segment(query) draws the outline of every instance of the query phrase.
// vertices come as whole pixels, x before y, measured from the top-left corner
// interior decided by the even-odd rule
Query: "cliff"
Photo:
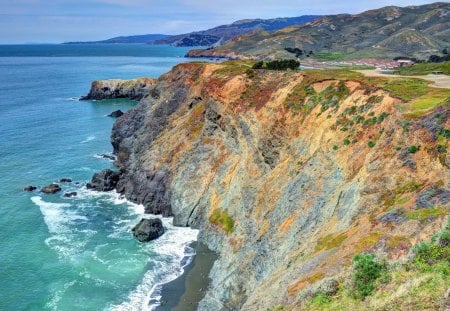
[[[196,227],[201,230],[200,239],[221,255],[211,271],[212,283],[200,305],[199,310],[263,310],[279,305],[286,305],[286,310],[304,308],[306,291],[331,281],[344,285],[355,254],[369,251],[386,260],[404,259],[412,246],[438,232],[446,221],[450,201],[449,178],[449,91],[429,88],[422,80],[388,80],[381,78],[366,78],[351,71],[273,71],[248,69],[252,63],[228,62],[220,64],[189,63],[176,66],[148,89],[148,94],[136,108],[124,114],[114,125],[111,138],[121,175],[117,190],[133,201],[144,204],[147,212],[174,215],[176,225]],[[435,286],[433,290],[442,303],[446,288]],[[387,299],[383,302],[385,309],[403,299],[400,292],[394,302]]]

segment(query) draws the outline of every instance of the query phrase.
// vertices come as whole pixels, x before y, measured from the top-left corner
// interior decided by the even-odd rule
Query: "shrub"
[[[232,233],[234,229],[234,222],[233,218],[229,215],[227,211],[223,211],[223,212],[219,209],[215,209],[209,219],[211,223],[218,226],[219,227],[228,234]]]
[[[420,151],[420,146],[417,146],[413,145],[409,147],[408,148],[408,152],[412,154],[416,153],[419,149]]]
[[[382,275],[386,273],[387,269],[385,264],[381,263],[376,259],[374,255],[370,254],[356,254],[353,259],[353,267],[354,271],[352,279],[352,284],[355,291],[354,293],[355,297],[359,299],[363,299],[368,296],[371,295],[376,288],[376,282]]]
[[[266,68],[270,70],[285,70],[290,69],[295,70],[299,68],[300,64],[301,63],[295,60],[274,60],[276,61],[271,61],[266,63]]]
[[[375,144],[373,141],[369,141],[368,144],[369,147],[372,148],[376,145]]]
[[[343,145],[349,145],[350,144],[350,140],[346,138],[346,140],[345,138],[343,143],[345,144]]]
[[[264,64],[264,62],[262,61],[260,61],[256,63],[252,66],[252,69],[262,69]]]

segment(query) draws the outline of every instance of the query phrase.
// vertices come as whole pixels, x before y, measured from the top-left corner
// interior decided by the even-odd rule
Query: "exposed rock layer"
[[[331,280],[348,267],[355,252],[371,251],[390,259],[405,256],[410,246],[438,231],[448,210],[449,158],[449,142],[437,134],[450,127],[448,105],[429,110],[411,119],[404,114],[410,106],[388,92],[361,78],[321,73],[247,71],[248,67],[231,62],[222,64],[181,64],[161,77],[138,106],[124,114],[114,125],[111,137],[121,174],[116,189],[135,202],[144,204],[147,212],[174,215],[176,225],[197,227],[201,230],[200,239],[221,254],[211,272],[212,284],[199,306],[200,310],[263,310],[279,304],[300,305],[307,289],[318,288],[335,291],[335,282]],[[418,219],[416,206],[420,209],[430,208],[426,202],[438,203],[432,218]],[[402,148],[413,144],[422,146],[417,152],[407,155],[413,165],[403,165]]]

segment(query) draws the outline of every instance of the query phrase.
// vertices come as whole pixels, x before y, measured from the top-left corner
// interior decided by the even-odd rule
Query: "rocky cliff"
[[[197,227],[201,230],[200,239],[221,255],[211,271],[212,283],[199,307],[203,310],[263,310],[281,304],[295,310],[303,306],[305,291],[346,274],[356,253],[371,252],[389,260],[403,258],[414,244],[429,237],[440,230],[448,212],[450,198],[449,181],[449,119],[448,90],[433,91],[433,105],[423,105],[431,89],[419,80],[388,81],[383,79],[365,78],[356,73],[344,71],[282,71],[249,70],[250,64],[241,62],[228,62],[220,64],[191,63],[178,65],[149,87],[148,94],[136,108],[124,114],[114,125],[111,138],[121,175],[117,190],[133,201],[144,204],[147,212],[174,215],[176,225]]]
[[[101,80],[92,82],[91,88],[87,96],[82,97],[81,100],[99,100],[117,98],[127,98],[135,100],[139,100],[148,95],[150,86],[154,85],[157,81],[155,79],[145,78],[136,78],[138,79],[124,80],[119,79]]]

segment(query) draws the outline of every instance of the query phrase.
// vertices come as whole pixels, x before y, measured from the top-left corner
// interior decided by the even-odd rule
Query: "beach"
[[[199,242],[193,242],[190,246],[196,250],[196,255],[190,264],[185,267],[185,271],[182,276],[163,286],[161,294],[161,305],[155,309],[158,311],[192,311],[197,309],[198,304],[203,298],[206,291],[210,283],[209,273],[217,257],[216,253],[208,249],[206,245]]]

